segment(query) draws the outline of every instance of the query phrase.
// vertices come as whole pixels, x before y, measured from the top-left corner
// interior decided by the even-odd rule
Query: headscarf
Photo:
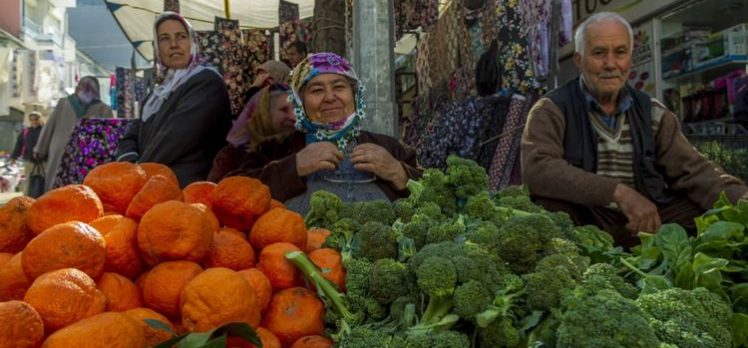
[[[322,52],[311,54],[297,65],[292,73],[291,84],[292,92],[291,99],[293,103],[296,117],[296,128],[306,133],[307,143],[323,141],[335,142],[340,149],[345,148],[349,141],[360,133],[360,122],[365,116],[364,86],[360,82],[355,72],[347,60],[333,53]],[[325,124],[312,121],[307,117],[301,96],[304,86],[316,76],[327,73],[343,75],[353,82],[355,111],[350,115],[337,122]]]
[[[214,67],[206,65],[199,53],[199,48],[196,34],[187,20],[179,14],[171,11],[165,11],[158,16],[155,20],[153,29],[154,35],[154,55],[157,65],[158,73],[164,77],[163,82],[155,88],[144,105],[143,109],[143,113],[141,118],[143,122],[147,122],[149,118],[158,112],[163,104],[168,98],[170,94],[193,76],[206,69],[208,69],[220,75]],[[160,59],[160,55],[158,43],[157,30],[158,25],[169,19],[177,20],[182,23],[187,30],[191,42],[190,51],[190,61],[187,67],[183,69],[170,69],[163,65]]]
[[[76,88],[76,92],[72,95],[68,96],[68,100],[73,109],[76,114],[77,118],[83,117],[90,106],[99,102],[100,91],[98,82],[95,77],[89,76],[85,76],[80,79]]]
[[[257,67],[257,70],[263,70],[267,72],[272,78],[274,83],[283,84],[287,84],[291,73],[291,68],[287,65],[280,61],[270,60],[263,63]]]
[[[271,114],[272,98],[281,93],[287,93],[291,90],[287,84],[273,84],[264,88],[252,97],[233,124],[233,125],[227,136],[226,140],[235,147],[247,145],[250,150],[255,146],[267,140],[284,136],[286,134],[278,134],[273,127]]]

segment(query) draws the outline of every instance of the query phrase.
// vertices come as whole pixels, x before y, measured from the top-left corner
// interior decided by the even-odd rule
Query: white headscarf
[[[221,75],[214,67],[206,65],[199,53],[199,46],[196,34],[187,20],[179,14],[171,11],[166,11],[161,14],[155,19],[154,26],[154,54],[159,72],[166,75],[163,82],[155,88],[144,105],[141,118],[143,122],[147,122],[149,118],[157,113],[173,91],[174,91],[193,76],[206,69],[213,71],[217,74]],[[168,19],[172,19],[180,21],[185,27],[188,32],[191,44],[190,53],[190,61],[187,67],[183,69],[170,69],[161,63],[159,50],[157,32],[158,25]]]

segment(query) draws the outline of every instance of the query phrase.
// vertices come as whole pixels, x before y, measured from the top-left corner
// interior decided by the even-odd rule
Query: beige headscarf
[[[267,72],[272,78],[274,83],[282,84],[286,84],[289,82],[291,70],[285,63],[278,61],[270,60],[265,62],[258,66],[256,70],[263,70]]]

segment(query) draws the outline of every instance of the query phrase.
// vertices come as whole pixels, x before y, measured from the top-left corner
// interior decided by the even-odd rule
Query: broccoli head
[[[503,318],[493,322],[485,328],[480,328],[478,332],[479,344],[480,347],[505,347],[510,348],[519,347],[522,341],[520,332],[514,325],[512,319],[508,318]]]
[[[595,263],[586,270],[583,275],[583,279],[584,287],[593,293],[603,289],[608,289],[616,291],[626,298],[635,299],[639,296],[639,291],[634,285],[629,283],[619,275],[617,269],[613,266],[607,263]]]
[[[305,218],[305,223],[307,227],[320,227],[327,228],[332,224],[339,219],[339,211],[342,205],[342,201],[336,194],[323,190],[313,192],[310,198],[310,209]]]
[[[361,226],[358,232],[354,237],[352,244],[352,256],[358,258],[366,258],[372,261],[385,258],[397,259],[398,255],[398,235],[392,227],[376,221],[371,221]]]
[[[461,284],[455,289],[453,298],[454,300],[454,313],[465,319],[474,320],[475,316],[488,308],[492,303],[494,299],[493,295],[481,282],[474,280],[470,280]]]
[[[497,237],[489,247],[489,249],[496,252],[503,260],[507,262],[509,267],[514,273],[523,274],[529,272],[534,269],[535,263],[545,255],[547,250],[551,248],[551,239],[559,237],[559,233],[551,219],[544,215],[540,214],[531,214],[523,216],[515,216],[510,219],[500,227]]]
[[[465,201],[472,196],[484,191],[489,191],[488,176],[485,169],[472,160],[453,155],[447,157],[447,166],[446,173],[449,183],[454,189],[454,194],[456,198]]]
[[[646,314],[637,306],[635,302],[622,296],[616,291],[604,289],[594,293],[573,291],[563,299],[564,312],[560,315],[560,322],[557,332],[557,339],[556,346],[560,348],[625,347],[656,347],[660,344],[657,336],[648,322]]]
[[[405,265],[392,259],[387,258],[377,260],[372,264],[371,271],[369,275],[369,286],[371,297],[383,304],[389,304],[399,297],[405,295],[407,290],[405,285],[407,274],[407,269]]]
[[[652,293],[641,294],[636,302],[639,307],[650,316],[650,323],[661,341],[681,347],[706,348],[704,347],[725,348],[732,347],[732,331],[729,323],[733,313],[729,303],[725,302],[717,295],[704,288],[696,288],[692,290],[677,288],[672,288]]]
[[[526,274],[523,277],[526,283],[526,297],[527,305],[530,310],[538,310],[542,311],[560,307],[561,296],[562,290],[574,288],[582,274],[577,268],[575,264],[568,256],[561,254],[556,254],[547,256],[538,262],[534,272]]]
[[[453,241],[460,237],[465,235],[467,227],[465,222],[465,218],[462,214],[450,220],[447,220],[435,225],[432,225],[428,230],[426,237],[426,243],[428,244],[437,243],[445,241]]]
[[[422,177],[417,181],[411,180],[406,184],[411,194],[410,198],[418,205],[421,205],[430,202],[434,203],[441,208],[442,212],[449,215],[457,211],[457,201],[446,174],[438,169],[430,168],[424,170]]]

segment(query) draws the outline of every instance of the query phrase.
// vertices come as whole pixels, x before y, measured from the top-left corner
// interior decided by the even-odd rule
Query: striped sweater
[[[630,136],[624,114],[618,115],[615,129],[608,128],[598,115],[591,114],[592,125],[598,136],[598,164],[596,173],[590,173],[569,164],[564,158],[564,144],[565,122],[563,114],[549,98],[541,98],[533,107],[528,116],[521,143],[521,156],[523,181],[534,195],[567,201],[587,206],[608,206],[612,201],[613,192],[619,183],[633,186],[633,162]],[[674,114],[666,109],[659,101],[652,99],[652,124],[656,145],[656,167],[664,176],[667,183],[674,191],[682,193],[705,209],[710,208],[723,190],[734,203],[741,197],[748,198],[748,189],[742,181],[726,173],[695,150],[682,133],[679,122]]]

